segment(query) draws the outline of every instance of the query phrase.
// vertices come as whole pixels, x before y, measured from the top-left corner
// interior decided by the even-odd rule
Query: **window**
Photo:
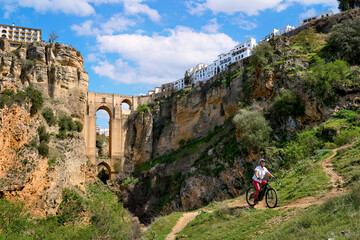
[[[7,31],[6,30],[2,30],[2,33],[7,33]]]

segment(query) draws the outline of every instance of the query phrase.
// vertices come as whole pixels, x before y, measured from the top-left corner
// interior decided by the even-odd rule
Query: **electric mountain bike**
[[[270,186],[270,182],[274,180],[272,179],[270,179],[267,184],[261,186],[260,193],[259,191],[258,197],[258,201],[262,201],[264,196],[265,196],[265,200],[266,204],[269,208],[274,208],[277,206],[278,200],[278,195],[276,190]],[[248,188],[246,192],[246,200],[248,204],[252,207],[255,206],[254,199],[256,190],[254,186],[252,186]]]

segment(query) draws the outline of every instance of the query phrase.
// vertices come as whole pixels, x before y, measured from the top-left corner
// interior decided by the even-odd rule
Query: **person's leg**
[[[264,180],[260,183],[263,185],[267,184],[267,181]]]
[[[256,190],[254,198],[255,201],[257,201],[257,198],[260,191],[260,186],[259,182],[258,182],[254,180],[253,179],[253,183],[254,185]]]

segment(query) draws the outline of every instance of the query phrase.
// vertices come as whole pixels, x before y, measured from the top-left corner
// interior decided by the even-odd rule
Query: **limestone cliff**
[[[55,213],[62,199],[62,188],[72,186],[81,186],[85,180],[87,172],[83,133],[74,133],[69,137],[62,139],[56,137],[59,131],[58,126],[48,126],[40,111],[35,114],[30,114],[29,110],[30,104],[13,104],[9,109],[6,105],[0,112],[0,193],[10,198],[17,198],[23,201],[31,210],[34,217],[41,217]],[[16,92],[23,90],[29,86],[41,91],[44,101],[44,106],[52,109],[56,116],[65,115],[71,116],[74,120],[83,121],[86,108],[86,98],[88,83],[88,75],[84,69],[83,59],[80,53],[72,47],[62,44],[53,44],[41,42],[22,45],[16,49],[10,49],[10,45],[6,39],[0,39],[0,95],[6,89],[12,89]],[[51,136],[49,147],[49,154],[47,158],[39,155],[35,145],[39,143],[39,138],[37,130],[40,125],[46,126],[46,130]]]

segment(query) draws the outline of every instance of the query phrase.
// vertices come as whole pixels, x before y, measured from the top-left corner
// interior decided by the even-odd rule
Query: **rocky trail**
[[[345,193],[347,189],[342,187],[345,182],[344,178],[337,173],[334,169],[331,161],[336,155],[339,150],[345,149],[352,146],[354,144],[349,144],[332,150],[334,154],[318,163],[323,167],[325,174],[330,178],[330,182],[332,189],[324,195],[320,196],[311,196],[298,199],[294,201],[283,206],[277,207],[277,209],[282,208],[305,208],[314,205],[320,205],[324,203],[329,199],[339,195]],[[167,237],[166,240],[176,240],[176,234],[183,230],[187,225],[189,223],[195,219],[197,215],[201,214],[201,211],[185,213],[178,221],[173,228],[171,232]],[[232,208],[239,207],[245,208],[249,208],[244,195],[237,200],[226,205],[226,207]],[[262,201],[253,208],[261,210],[267,209],[265,201]],[[213,211],[208,211],[204,210],[207,212],[211,212]]]

